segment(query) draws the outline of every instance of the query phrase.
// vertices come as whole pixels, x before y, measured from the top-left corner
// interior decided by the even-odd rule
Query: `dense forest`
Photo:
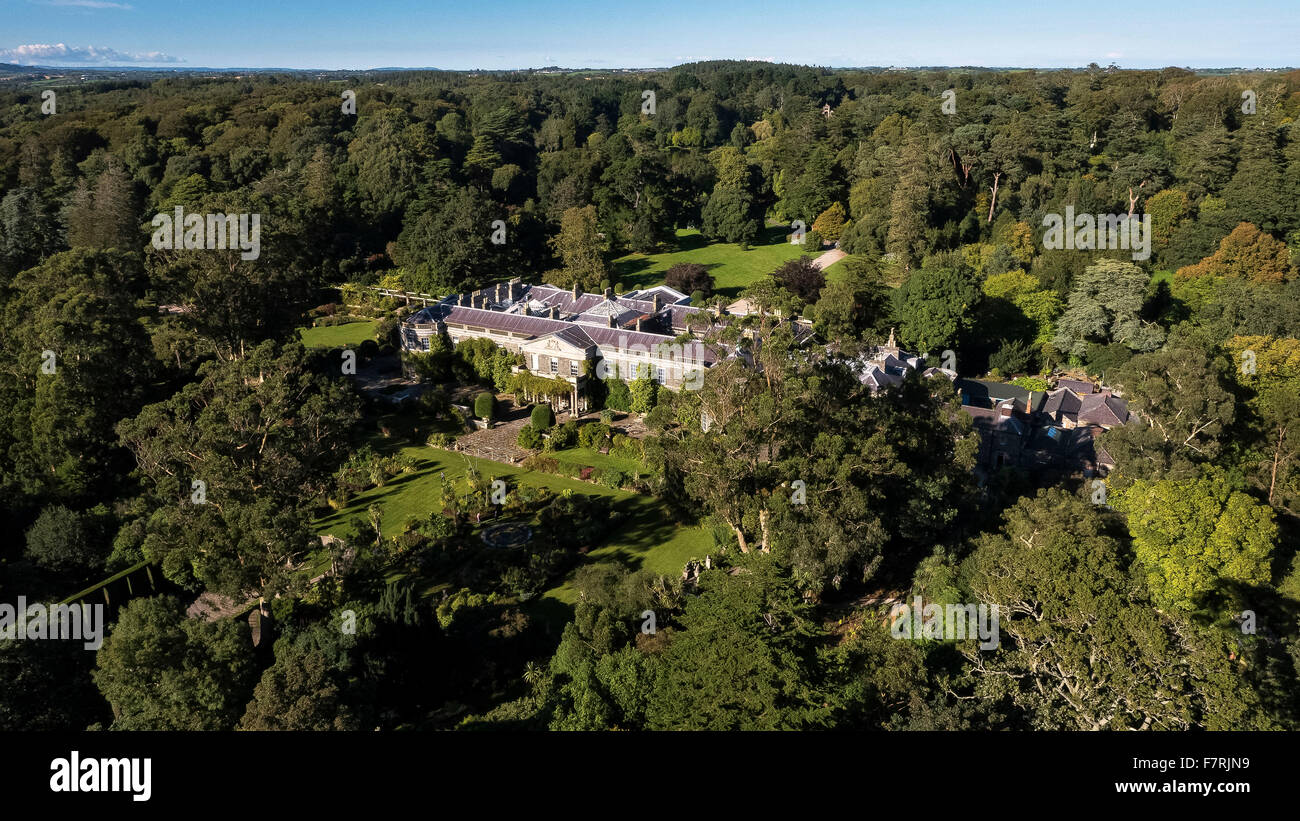
[[[0,640],[0,728],[9,729],[779,729],[1298,729],[1300,713],[1300,73],[1199,74],[1189,71],[860,71],[712,61],[641,74],[388,72],[319,81],[291,73],[60,84],[54,113],[44,113],[41,81],[0,86],[0,516],[10,537],[0,549],[0,600],[61,601],[111,575],[148,563],[168,591],[120,605],[104,647]],[[367,284],[442,296],[509,280],[622,291],[614,259],[675,249],[679,228],[746,250],[776,227],[849,254],[833,278],[798,260],[746,285],[741,295],[812,321],[817,344],[799,349],[788,325],[760,314],[728,325],[755,353],[713,367],[701,390],[636,395],[647,434],[634,448],[647,474],[637,492],[712,535],[708,569],[684,576],[578,557],[626,522],[599,495],[546,494],[512,481],[508,506],[538,533],[530,550],[465,561],[492,483],[475,474],[393,535],[364,520],[350,537],[349,569],[309,583],[304,561],[321,553],[316,522],[336,499],[402,472],[362,444],[382,414],[339,369],[338,351],[301,345],[298,330]],[[894,330],[901,346],[933,359],[951,352],[960,375],[1033,380],[1068,371],[1114,385],[1138,418],[1101,438],[1116,463],[1102,491],[1079,475],[1048,483],[1012,470],[976,478],[977,437],[950,387],[917,376],[875,395],[854,378],[850,361]],[[877,610],[884,596],[999,605],[1002,642],[990,651],[969,640],[897,640]],[[259,255],[156,248],[153,216],[183,212],[261,215]],[[1150,217],[1149,253],[1045,247],[1047,217],[1072,214]],[[509,368],[485,349],[448,346],[432,369],[442,380],[505,390]],[[185,606],[203,592],[264,603],[277,638],[254,647],[244,620],[187,618]],[[374,303],[379,337],[363,355],[394,352],[403,305]],[[577,595],[572,609],[545,608],[536,594],[568,577]],[[690,294],[725,305],[702,272],[678,273]],[[420,404],[426,418],[449,418],[445,397]],[[793,480],[807,490],[806,504],[790,503]],[[428,594],[416,576],[449,583]]]

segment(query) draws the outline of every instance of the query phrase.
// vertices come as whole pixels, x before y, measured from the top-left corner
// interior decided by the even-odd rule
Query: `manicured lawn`
[[[706,554],[716,553],[711,534],[702,527],[674,523],[663,519],[665,513],[657,502],[652,502],[639,515],[607,544],[588,553],[585,563],[620,561],[632,569],[646,569],[673,577],[680,575],[687,561],[693,558],[702,559]],[[577,590],[572,586],[572,573],[564,583],[542,594],[544,600],[554,600],[571,606],[577,599]]]
[[[384,487],[373,488],[355,496],[348,507],[317,520],[317,532],[346,537],[355,521],[365,519],[370,503],[381,506],[380,528],[386,537],[396,534],[408,517],[424,517],[433,510],[440,483],[445,480],[463,487],[467,465],[472,464],[486,479],[512,477],[518,482],[548,488],[557,493],[567,490],[611,497],[622,519],[606,543],[590,551],[584,562],[620,561],[633,569],[645,568],[669,575],[679,574],[688,558],[701,557],[712,550],[711,537],[704,529],[675,521],[659,501],[651,497],[481,459],[436,448],[406,444],[411,440],[398,440],[401,422],[393,420],[394,437],[387,439],[373,435],[370,444],[382,452],[399,452],[414,459],[417,470],[390,478]],[[604,459],[623,470],[635,467],[631,461],[579,449],[559,452],[587,465]],[[577,599],[570,578],[544,594],[543,599],[570,605]]]
[[[786,226],[773,226],[764,229],[757,243],[747,251],[734,243],[708,243],[697,230],[677,230],[677,250],[652,255],[632,254],[613,260],[613,281],[622,283],[623,290],[641,289],[663,283],[663,274],[673,265],[684,261],[705,265],[714,278],[717,291],[724,295],[735,297],[741,289],[773,271],[783,263],[804,254],[814,257],[821,252],[807,246],[790,244],[787,239],[790,229]]]
[[[630,475],[638,475],[642,472],[635,460],[601,453],[589,448],[573,448],[564,450],[544,453],[562,463],[588,466],[604,469],[613,468]]]
[[[521,468],[426,446],[405,445],[396,450],[416,462],[416,471],[391,477],[384,486],[369,489],[352,498],[348,507],[332,513],[317,521],[317,532],[345,537],[354,521],[363,520],[367,515],[367,508],[373,503],[381,507],[381,530],[386,537],[396,535],[405,521],[412,516],[424,518],[434,509],[438,489],[442,481],[452,482],[459,489],[464,490],[467,466],[472,464],[486,479],[514,477],[533,486],[544,486],[557,493],[569,489],[580,492],[626,497],[634,494],[608,489],[586,482],[525,470]]]
[[[322,347],[331,348],[357,345],[366,340],[374,339],[378,323],[374,320],[360,320],[344,324],[303,328],[299,329],[301,340],[306,347]]]

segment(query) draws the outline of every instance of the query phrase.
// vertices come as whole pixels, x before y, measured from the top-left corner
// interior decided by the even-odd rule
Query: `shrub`
[[[475,415],[482,419],[490,421],[492,419],[495,405],[495,397],[489,392],[483,391],[476,396],[474,407]]]
[[[542,590],[545,580],[530,574],[528,569],[517,566],[509,566],[503,572],[500,579],[500,585],[509,592],[522,600],[526,600]]]
[[[575,419],[553,429],[547,442],[547,449],[552,450],[562,450],[572,448],[578,441],[578,426]]]
[[[433,447],[445,449],[450,449],[454,444],[455,440],[453,436],[447,433],[438,432],[430,435],[427,440],[427,445]]]
[[[640,440],[621,434],[617,434],[613,436],[609,452],[612,455],[641,460],[644,456],[644,446]]]
[[[1046,379],[1039,377],[1031,377],[1027,376],[1011,380],[1011,384],[1016,385],[1031,391],[1044,392],[1049,389],[1049,385]]]
[[[399,453],[385,459],[384,466],[385,471],[390,475],[396,475],[400,473],[411,473],[416,471],[417,467],[415,460],[408,456]]]
[[[597,450],[604,446],[610,435],[610,428],[607,424],[599,423],[588,423],[580,428],[578,436],[580,446]]]
[[[610,468],[602,472],[599,478],[600,484],[611,489],[618,489],[628,482],[628,476],[622,471]]]
[[[538,450],[542,448],[543,444],[543,440],[539,431],[531,424],[525,426],[521,429],[517,439],[517,443],[519,447],[529,450]]]
[[[539,454],[534,454],[523,461],[522,465],[525,469],[548,473],[555,473],[559,463],[556,459]]]
[[[586,467],[580,464],[565,462],[557,462],[556,467],[552,472],[565,477],[574,478],[580,478]]]
[[[539,432],[549,430],[554,424],[554,416],[552,408],[549,404],[537,404],[532,410],[530,414],[530,420],[531,426]]]
[[[613,409],[607,408],[601,411],[600,416],[601,422],[607,425],[611,424],[617,415]]]
[[[682,262],[671,266],[665,273],[665,284],[683,293],[690,294],[697,291],[703,292],[705,297],[711,295],[715,286],[714,280],[704,265],[697,263]]]

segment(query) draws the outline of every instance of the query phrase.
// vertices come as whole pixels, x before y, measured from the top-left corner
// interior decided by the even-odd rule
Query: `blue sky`
[[[284,2],[273,0],[0,0],[0,61],[50,65],[151,65],[352,69],[392,66],[485,69],[542,67],[658,67],[705,59],[760,59],[828,66],[900,65],[965,65],[1063,67],[1115,63],[1123,67],[1276,67],[1300,65],[1300,0],[1084,0],[1080,2],[1011,2],[1007,0],[827,0],[804,4],[758,0],[658,0],[636,3],[578,0],[429,0]]]

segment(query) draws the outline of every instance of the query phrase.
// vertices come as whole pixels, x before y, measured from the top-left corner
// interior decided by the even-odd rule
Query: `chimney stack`
[[[657,292],[652,295],[652,299],[653,311],[656,313],[660,311],[662,304],[660,294]]]
[[[522,305],[521,314],[524,316],[531,316],[531,309],[528,303],[524,302]]]
[[[502,301],[501,283],[496,283],[494,290],[494,301],[498,302]]]
[[[613,300],[614,291],[612,287],[606,287],[604,290],[604,298],[607,300]]]
[[[1007,418],[1011,417],[1014,407],[1014,400],[1006,400],[999,404],[998,409],[999,416],[1003,418]]]
[[[612,311],[608,316],[608,328],[617,328],[616,316]]]
[[[458,300],[457,302],[458,306],[466,306],[468,303],[469,295],[464,293],[458,294]]]
[[[636,325],[636,330],[639,332],[643,331],[644,319],[646,318],[643,316],[637,318]]]
[[[576,301],[578,299],[581,293],[579,287],[579,283],[575,282],[572,288],[572,298]]]
[[[560,319],[560,307],[557,305],[552,305],[550,308],[550,319]]]

